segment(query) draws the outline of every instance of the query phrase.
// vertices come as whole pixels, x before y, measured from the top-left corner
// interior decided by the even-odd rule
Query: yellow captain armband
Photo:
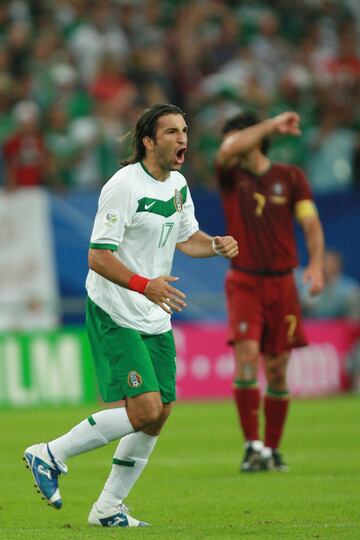
[[[318,212],[316,206],[312,200],[301,200],[295,204],[295,215],[296,219],[300,222],[304,219],[310,217],[316,217],[318,216]]]

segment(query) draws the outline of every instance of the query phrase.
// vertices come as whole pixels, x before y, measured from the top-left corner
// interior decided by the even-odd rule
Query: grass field
[[[360,539],[360,459],[359,396],[346,396],[325,399],[296,401],[292,404],[283,449],[291,469],[289,473],[240,474],[238,469],[242,453],[242,445],[232,402],[177,404],[148,466],[128,499],[134,516],[150,522],[152,527],[125,530],[92,528],[87,525],[88,512],[107,475],[115,444],[69,460],[69,474],[61,479],[61,489],[64,505],[60,512],[48,507],[34,490],[31,474],[26,470],[21,459],[24,447],[31,443],[46,440],[63,432],[92,412],[94,408],[57,408],[0,412],[1,445],[0,464],[0,540],[114,539],[119,537],[162,540],[241,539]]]

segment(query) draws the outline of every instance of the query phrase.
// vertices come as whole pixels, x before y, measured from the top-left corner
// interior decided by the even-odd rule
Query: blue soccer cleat
[[[129,515],[129,509],[125,504],[121,503],[115,507],[105,512],[100,512],[98,509],[96,504],[94,504],[88,518],[88,524],[105,527],[139,527],[148,526],[149,524],[145,522],[137,520]]]
[[[54,457],[47,444],[43,443],[30,446],[26,449],[24,455],[24,459],[32,473],[36,484],[35,486],[42,495],[44,500],[47,500],[50,505],[57,509],[62,508],[62,501],[58,486],[58,476],[61,474],[66,474],[68,470],[66,465],[62,462]]]

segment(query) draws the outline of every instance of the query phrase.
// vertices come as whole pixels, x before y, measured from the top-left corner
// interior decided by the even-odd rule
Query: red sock
[[[238,415],[244,436],[245,440],[259,440],[259,418],[260,396],[260,392],[258,386],[242,387],[235,386],[234,391],[233,391],[238,413]]]
[[[283,392],[277,396],[266,394],[264,401],[265,427],[265,440],[264,442],[265,446],[272,448],[278,448],[283,431],[287,415],[289,404],[289,397],[287,392]]]

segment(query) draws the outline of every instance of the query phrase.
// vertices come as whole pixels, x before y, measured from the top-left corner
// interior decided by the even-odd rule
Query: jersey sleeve
[[[295,176],[294,203],[304,200],[313,200],[313,196],[309,182],[303,171],[298,167],[293,167]]]
[[[298,221],[302,221],[303,219],[308,217],[317,216],[318,214],[316,206],[313,200],[313,197],[310,185],[303,171],[299,167],[294,167],[296,178],[294,197],[294,212],[295,216]]]
[[[126,227],[130,224],[133,216],[136,211],[137,203],[135,194],[126,179],[113,177],[102,189],[99,199],[98,210],[96,215],[90,242],[90,247],[96,249],[109,249],[115,252],[122,241]]]
[[[186,199],[184,203],[182,213],[180,225],[178,235],[177,242],[183,242],[189,239],[193,234],[199,230],[199,226],[197,221],[195,217],[195,211],[194,206],[190,192],[187,185],[186,195]]]

